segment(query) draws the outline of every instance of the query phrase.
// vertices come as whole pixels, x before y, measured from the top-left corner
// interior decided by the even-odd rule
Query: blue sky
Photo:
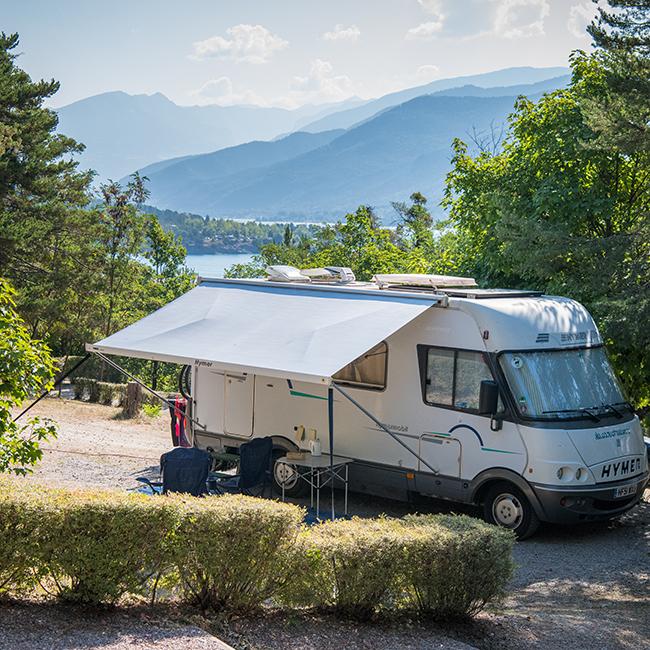
[[[452,76],[477,73],[513,66],[566,66],[569,53],[576,48],[588,49],[590,42],[583,30],[595,11],[590,0],[140,0],[102,2],[90,0],[23,0],[19,2],[3,2],[0,31],[19,32],[21,39],[19,64],[35,78],[57,78],[62,88],[52,104],[57,107],[100,92],[120,89],[133,94],[161,92],[179,104],[227,104],[248,103],[294,107],[304,104],[338,101],[354,95],[366,98]]]

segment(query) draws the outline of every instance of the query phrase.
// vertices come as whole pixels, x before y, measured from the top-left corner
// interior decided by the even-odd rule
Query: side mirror
[[[479,414],[493,416],[497,413],[499,394],[498,384],[493,380],[483,380],[480,385],[479,402]]]

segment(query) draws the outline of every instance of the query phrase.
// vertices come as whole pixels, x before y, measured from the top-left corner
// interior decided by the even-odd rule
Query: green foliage
[[[0,278],[0,473],[5,472],[24,474],[41,459],[42,455],[39,445],[41,441],[56,435],[56,430],[53,424],[48,420],[41,421],[37,418],[28,419],[25,425],[13,421],[12,408],[20,406],[25,400],[51,387],[54,373],[54,366],[47,347],[42,342],[32,339],[24,324],[15,310],[15,292],[9,283]]]
[[[600,57],[576,53],[572,60],[573,76],[571,85],[533,102],[522,98],[518,101],[502,151],[471,156],[464,142],[455,141],[453,167],[447,179],[445,204],[448,208],[455,239],[455,263],[460,271],[490,286],[531,287],[574,298],[585,304],[598,321],[616,370],[637,407],[650,406],[650,333],[645,325],[650,317],[650,219],[650,177],[649,152],[641,144],[634,150],[616,149],[609,140],[605,146],[589,115],[594,101],[604,102],[612,91],[608,83],[609,72]]]
[[[143,404],[142,410],[148,417],[155,418],[159,417],[161,413],[162,409],[160,402],[153,404]]]
[[[513,570],[511,553],[515,538],[511,532],[465,516],[428,515],[424,516],[408,516],[403,520],[383,518],[371,521],[358,519],[330,522],[308,529],[299,539],[292,582],[286,585],[283,596],[286,602],[303,606],[334,607],[341,615],[366,618],[383,608],[403,607],[426,616],[433,615],[444,618],[473,616],[490,603],[496,602],[502,597]]]
[[[403,570],[404,550],[405,541],[403,532],[395,521],[386,519],[372,521],[355,519],[349,520],[337,520],[313,527],[301,536],[295,568],[292,572],[292,580],[284,590],[284,597],[287,602],[316,607],[332,607],[340,614],[356,618],[367,618],[383,606],[395,603],[398,586],[398,578]]]
[[[381,226],[371,208],[366,206],[359,207],[355,213],[347,214],[344,221],[322,227],[310,238],[302,237],[296,240],[295,232],[282,243],[263,246],[260,253],[250,264],[232,266],[227,273],[227,277],[261,277],[268,265],[285,264],[303,268],[333,266],[346,266],[351,268],[359,280],[370,280],[375,273],[406,272],[432,272],[438,268],[436,258],[437,248],[431,231],[431,217],[425,208],[426,200],[420,193],[412,194],[413,205],[395,204],[403,222],[402,226],[396,231]]]
[[[292,239],[286,240],[289,235],[296,240],[303,237],[310,237],[316,234],[321,226],[317,225],[272,223],[253,221],[240,222],[230,219],[203,217],[197,214],[181,213],[171,210],[162,210],[146,205],[142,209],[155,215],[164,228],[176,234],[190,253],[197,254],[222,253],[255,253],[265,244],[279,243],[290,244]]]
[[[18,36],[1,33],[0,38],[0,275],[10,280],[18,290],[17,306],[33,337],[45,339],[57,353],[64,356],[83,350],[83,345],[130,323],[176,297],[191,286],[194,277],[183,266],[185,252],[177,238],[168,236],[156,224],[154,218],[143,215],[138,209],[147,194],[143,179],[135,174],[124,188],[112,182],[102,186],[99,202],[90,193],[91,172],[78,173],[74,154],[82,151],[83,146],[56,132],[57,117],[55,112],[44,107],[44,102],[55,94],[59,86],[55,81],[33,82],[25,72],[16,66]]]
[[[155,599],[157,584],[164,584],[169,594],[180,594],[185,601],[205,609],[250,612],[270,598],[285,606],[334,608],[342,615],[364,618],[384,609],[409,608],[427,616],[470,616],[502,596],[513,569],[511,554],[514,537],[511,532],[462,516],[415,516],[404,519],[340,520],[306,528],[302,526],[303,510],[293,505],[236,495],[196,498],[183,495],[156,497],[118,492],[82,490],[72,491],[49,489],[6,479],[0,482],[0,590],[20,595],[30,593],[37,582],[49,593],[66,599],[92,603],[112,603],[129,594]]]
[[[514,570],[511,551],[516,537],[510,530],[499,528],[468,516],[412,515],[404,518],[404,524],[410,528],[411,535],[405,549],[404,572],[410,604],[424,614],[432,614],[442,618],[474,616],[489,603],[496,602],[505,595],[505,590]]]
[[[258,607],[263,601],[277,593],[287,579],[291,552],[303,518],[303,510],[291,505],[237,495],[228,495],[221,497],[210,497],[199,500],[189,497],[173,496],[172,500],[181,513],[181,523],[178,534],[181,541],[175,549],[175,561],[185,598],[203,609],[247,611]]]

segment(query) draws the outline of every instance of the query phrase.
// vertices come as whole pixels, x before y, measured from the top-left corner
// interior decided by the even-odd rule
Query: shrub
[[[0,479],[0,592],[23,592],[33,587],[38,576],[35,571],[37,564],[37,545],[39,538],[41,505],[39,501],[40,492],[35,488],[30,494],[23,490],[16,490],[18,482],[5,479]]]
[[[143,495],[104,491],[71,491],[21,486],[14,482],[10,490],[2,490],[0,500],[0,529],[3,533],[0,548],[0,572],[9,577],[8,586],[27,588],[26,577],[30,573],[38,578],[45,590],[67,599],[95,604],[115,602],[126,593],[142,594],[151,590],[149,582],[165,568],[177,523],[174,509],[166,499],[155,499]]]
[[[119,406],[123,404],[125,398],[126,388],[126,384],[113,383],[100,381],[92,378],[84,377],[75,377],[73,381],[74,393],[75,399],[81,400],[86,399],[90,402],[98,402],[106,405]]]
[[[43,517],[47,525],[39,546],[39,558],[57,593],[67,599],[91,603],[114,602],[127,593],[144,593],[148,581],[164,571],[169,549],[177,524],[175,509],[164,499],[155,499],[144,495],[112,492],[69,492],[56,490],[51,492]]]
[[[97,382],[98,392],[98,401],[102,404],[113,406],[121,406],[124,402],[126,390],[126,384],[118,384],[106,382]]]
[[[198,499],[181,495],[172,495],[168,498],[180,509],[179,542],[176,546],[175,560],[185,599],[205,609],[246,611],[253,609],[278,592],[288,577],[291,551],[301,526],[304,512],[296,506],[238,495],[217,496]]]
[[[90,402],[99,402],[99,384],[97,380],[85,377],[76,377],[74,380],[74,388],[75,398],[81,400],[85,399]]]
[[[511,553],[515,538],[512,531],[494,526],[467,516],[445,515],[411,515],[404,518],[404,527],[410,531],[403,565],[408,603],[423,613],[432,613],[439,617],[462,617],[475,615],[489,603],[500,599],[505,593],[506,586],[512,575],[514,567]]]
[[[301,539],[298,564],[292,571],[294,582],[285,589],[285,599],[295,604],[334,608],[338,613],[356,618],[366,618],[381,606],[390,604],[395,598],[396,584],[403,555],[403,534],[397,521],[383,518],[376,520],[365,520],[354,518],[350,520],[337,520],[312,527]]]
[[[154,418],[158,417],[161,413],[162,409],[161,405],[158,401],[157,403],[144,403],[142,408],[144,413],[149,417]]]

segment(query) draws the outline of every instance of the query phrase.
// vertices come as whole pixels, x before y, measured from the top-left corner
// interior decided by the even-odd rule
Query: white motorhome
[[[487,520],[513,529],[522,537],[532,534],[540,521],[567,523],[611,519],[632,508],[641,498],[648,479],[648,464],[640,424],[612,372],[598,329],[585,307],[572,300],[531,291],[477,289],[473,279],[415,275],[379,275],[371,282],[356,282],[346,270],[308,271],[272,267],[270,280],[201,280],[199,286],[153,314],[87,349],[102,354],[126,355],[186,364],[190,371],[192,432],[196,446],[233,450],[252,437],[272,436],[278,455],[309,445],[303,430],[320,439],[324,451],[355,459],[350,468],[350,490],[400,499],[421,495],[480,505]],[[290,492],[301,484],[285,465],[276,464],[276,479]]]

